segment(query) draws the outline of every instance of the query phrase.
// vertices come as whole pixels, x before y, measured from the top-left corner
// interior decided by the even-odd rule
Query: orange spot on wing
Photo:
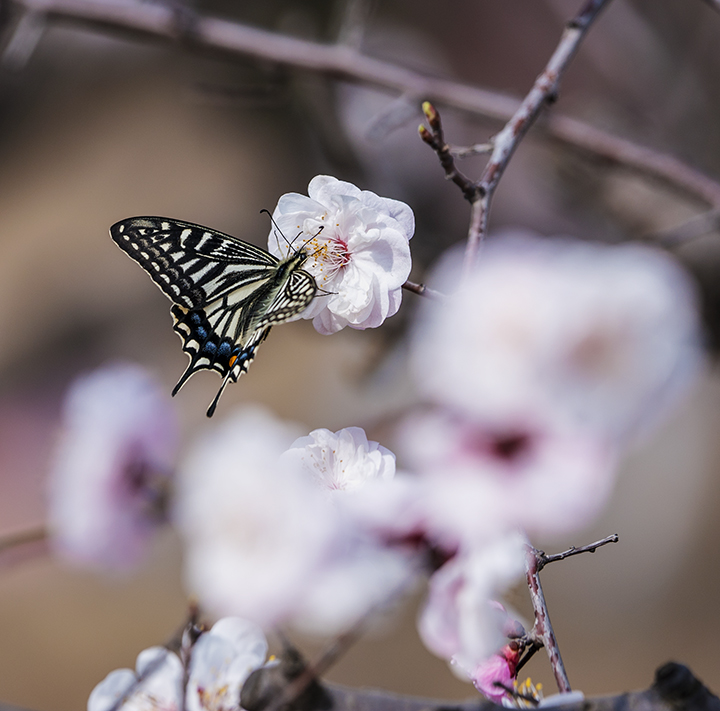
[[[229,367],[232,367],[236,361],[237,359],[237,355],[235,355],[231,357],[229,361]]]

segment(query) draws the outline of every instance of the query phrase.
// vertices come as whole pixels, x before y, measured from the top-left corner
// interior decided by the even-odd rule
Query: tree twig
[[[481,243],[487,230],[488,215],[493,196],[500,179],[517,147],[535,121],[546,104],[555,100],[561,79],[590,27],[610,0],[586,0],[579,13],[566,26],[560,41],[542,73],[537,78],[532,88],[507,124],[493,139],[493,150],[478,185],[478,191],[473,207],[465,257],[465,269],[470,269],[474,266]]]
[[[585,546],[579,547],[572,546],[567,550],[557,554],[546,555],[544,551],[535,550],[538,560],[538,573],[549,563],[560,561],[572,556],[588,552],[593,553],[599,548],[610,543],[616,543],[620,540],[617,534],[612,534],[604,538],[591,544]]]
[[[427,99],[439,105],[451,106],[490,119],[505,122],[516,113],[519,101],[505,94],[425,75],[364,55],[351,47],[340,45],[326,45],[253,28],[235,22],[197,15],[193,19],[193,31],[184,33],[185,45],[190,37],[193,48],[218,51],[234,56],[246,56],[304,70],[322,73],[379,87],[389,88],[402,94]],[[559,143],[655,180],[675,190],[713,206],[720,205],[720,183],[674,157],[637,145],[565,116],[556,115],[538,123],[538,128]],[[165,4],[126,0],[12,0],[18,5],[32,11],[43,13],[49,18],[88,26],[98,30],[124,31],[136,35],[177,42],[183,39],[178,31],[177,13]]]
[[[569,692],[571,688],[550,619],[539,576],[540,568],[539,562],[540,558],[538,551],[528,544],[526,550],[526,577],[535,616],[535,623],[532,634],[546,649],[557,685],[560,692]]]
[[[0,553],[19,546],[30,543],[34,543],[45,540],[48,536],[48,532],[46,526],[40,526],[18,532],[11,533],[0,537]]]
[[[445,295],[435,290],[428,287],[423,283],[418,284],[407,280],[402,286],[402,288],[418,295],[440,300],[445,299]]]

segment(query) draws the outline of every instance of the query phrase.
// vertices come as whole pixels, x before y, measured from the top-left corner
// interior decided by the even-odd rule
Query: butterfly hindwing
[[[156,284],[172,302],[173,328],[179,335],[190,362],[173,391],[174,396],[192,374],[203,369],[214,370],[223,377],[223,382],[208,411],[210,417],[228,381],[234,382],[246,371],[260,344],[267,336],[272,325],[290,320],[307,307],[318,291],[314,277],[301,269],[308,256],[300,250],[281,260],[255,246],[233,237],[195,224],[162,217],[134,217],[117,223],[110,228],[112,238],[118,246],[145,269]]]

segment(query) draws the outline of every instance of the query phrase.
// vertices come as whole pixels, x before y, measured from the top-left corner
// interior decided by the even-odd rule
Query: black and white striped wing
[[[248,368],[260,344],[267,336],[272,325],[289,320],[305,309],[316,294],[317,288],[314,278],[300,268],[306,257],[301,252],[281,261],[261,249],[231,236],[194,224],[161,217],[134,217],[117,223],[111,227],[111,235],[116,244],[147,271],[155,283],[172,301],[173,328],[181,338],[183,350],[191,361],[172,392],[174,396],[192,374],[202,369],[214,370],[223,377],[223,382],[207,413],[211,416],[228,381],[236,381]]]
[[[230,292],[240,290],[237,301],[251,294],[266,279],[273,278],[279,261],[266,251],[229,235],[194,224],[172,219],[156,217],[134,217],[116,223],[110,229],[111,236],[117,245],[145,269],[159,288],[176,304],[188,309],[197,309]]]

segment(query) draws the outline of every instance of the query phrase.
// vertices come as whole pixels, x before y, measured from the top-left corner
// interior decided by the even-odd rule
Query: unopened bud
[[[421,124],[418,129],[421,139],[432,146],[434,142],[434,138],[430,131],[423,125]]]
[[[422,109],[424,114],[429,122],[430,126],[433,130],[438,130],[440,127],[440,118],[438,113],[434,107],[430,102],[426,101],[422,103]]]

